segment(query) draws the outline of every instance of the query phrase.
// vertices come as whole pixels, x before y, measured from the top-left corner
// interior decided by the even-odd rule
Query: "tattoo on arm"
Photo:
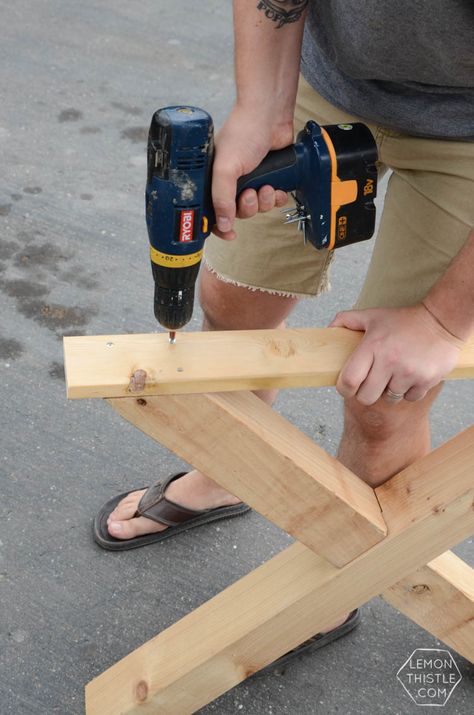
[[[263,11],[265,15],[268,19],[277,23],[276,30],[282,27],[286,24],[296,22],[300,19],[308,4],[309,0],[258,0],[257,9]]]

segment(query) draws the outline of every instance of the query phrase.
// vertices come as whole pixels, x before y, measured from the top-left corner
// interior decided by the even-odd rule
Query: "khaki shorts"
[[[389,180],[380,225],[367,275],[357,303],[358,308],[381,307],[400,307],[414,304],[423,298],[462,247],[474,222],[474,143],[420,138],[386,129],[349,114],[331,105],[319,95],[301,77],[295,114],[295,128],[298,132],[310,118],[321,124],[330,124],[363,121],[369,126],[376,140],[379,153],[379,179],[388,168],[393,170]],[[328,267],[333,254],[304,244],[294,225],[285,226],[279,209],[237,222],[237,239],[228,243],[212,235],[207,239],[205,257],[209,268],[223,281],[257,290],[291,296],[316,296],[328,288]]]

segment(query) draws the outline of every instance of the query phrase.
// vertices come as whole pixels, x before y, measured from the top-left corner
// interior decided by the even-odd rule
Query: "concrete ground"
[[[63,335],[146,332],[157,330],[152,313],[152,288],[143,207],[146,129],[154,109],[175,102],[193,103],[208,109],[219,125],[229,107],[233,93],[230,1],[101,0],[21,0],[2,4],[0,31],[0,159],[0,286],[3,312],[0,327],[1,416],[0,591],[0,715],[80,715],[85,684],[113,663],[287,545],[289,537],[256,513],[184,534],[154,547],[121,554],[102,552],[91,540],[90,522],[102,502],[119,491],[142,486],[182,466],[176,458],[130,426],[99,400],[66,402],[61,339]],[[284,674],[246,681],[200,711],[205,714],[306,715],[317,713],[414,713],[417,709],[396,680],[396,672],[415,648],[441,647],[436,640],[377,598],[363,608],[362,626],[346,638],[289,666]],[[341,431],[340,404],[334,389],[284,391],[276,408],[333,454]],[[326,325],[337,310],[351,306],[362,280],[371,248],[369,244],[339,252],[331,293],[316,301],[303,301],[290,320],[290,326]],[[438,445],[472,422],[474,383],[449,383],[433,412],[434,442]],[[448,714],[473,712],[474,686],[472,668],[458,655],[454,656],[463,677],[444,710]],[[473,563],[472,540],[456,547],[455,552]],[[199,329],[198,310],[189,329]]]

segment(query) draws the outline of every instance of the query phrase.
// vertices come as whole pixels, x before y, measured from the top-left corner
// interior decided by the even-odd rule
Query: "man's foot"
[[[165,492],[166,498],[183,506],[196,510],[237,504],[242,503],[239,499],[228,492],[197,470],[194,470],[170,483]],[[107,527],[110,535],[117,539],[125,540],[148,534],[156,533],[169,528],[167,525],[159,523],[145,517],[134,517],[140,500],[146,490],[142,490],[130,493],[121,501],[110,515],[107,521]]]
[[[194,509],[203,509],[238,504],[242,501],[228,492],[197,470],[193,470],[187,474],[171,482],[164,493],[168,499],[181,505]],[[156,533],[169,528],[167,525],[159,523],[145,517],[134,517],[140,500],[146,490],[141,490],[130,493],[121,501],[110,515],[107,521],[107,527],[110,535],[117,539],[125,540],[148,534]],[[336,623],[320,632],[326,633],[340,625],[347,619],[348,614],[344,614]]]
[[[256,678],[264,677],[270,674],[275,674],[282,675],[285,671],[287,664],[295,658],[305,653],[310,653],[322,648],[349,633],[360,623],[360,613],[359,609],[354,609],[338,626],[334,626],[329,629],[323,630],[308,639],[295,648],[287,652],[264,668],[254,673],[251,677]]]

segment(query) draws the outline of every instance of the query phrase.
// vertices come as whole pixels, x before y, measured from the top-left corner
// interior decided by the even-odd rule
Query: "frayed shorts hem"
[[[203,258],[205,263],[210,272],[214,275],[221,281],[228,284],[247,289],[254,292],[263,292],[272,295],[276,295],[289,298],[301,298],[312,299],[316,298],[322,294],[331,291],[331,285],[326,274],[324,278],[318,286],[317,292],[313,293],[304,293],[289,291],[274,289],[261,286],[251,285],[234,279],[219,272],[212,266],[207,258]]]

